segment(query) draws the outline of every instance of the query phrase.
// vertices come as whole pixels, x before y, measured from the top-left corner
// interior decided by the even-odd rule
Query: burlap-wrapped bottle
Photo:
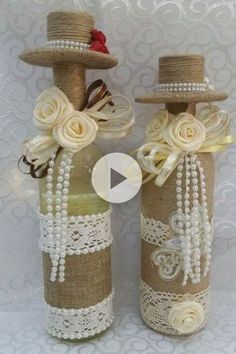
[[[49,333],[60,338],[69,339],[77,339],[89,337],[106,330],[111,324],[113,320],[113,311],[112,304],[113,294],[111,278],[111,244],[110,209],[109,204],[100,198],[95,192],[91,183],[91,175],[93,167],[102,155],[98,147],[93,143],[78,152],[73,154],[71,164],[69,190],[65,200],[67,204],[67,224],[66,245],[60,246],[60,240],[55,243],[59,242],[59,247],[64,248],[65,255],[59,266],[57,259],[52,260],[50,247],[48,219],[48,189],[52,184],[52,207],[53,213],[52,220],[55,234],[57,229],[56,208],[57,192],[60,197],[60,189],[58,185],[58,177],[62,166],[63,151],[59,152],[53,166],[53,171],[50,181],[47,175],[40,180],[40,213],[41,233],[40,244],[43,254],[44,295],[45,299],[47,329]],[[29,64],[52,67],[54,76],[54,85],[65,93],[70,102],[78,111],[84,108],[87,100],[86,93],[85,68],[110,68],[117,64],[116,59],[107,52],[102,52],[90,49],[91,41],[91,34],[94,27],[94,18],[85,12],[59,12],[48,14],[48,24],[47,28],[48,40],[44,47],[25,51],[19,57]],[[60,278],[56,277],[52,278],[53,261],[65,274]],[[103,40],[101,47],[106,48]]]
[[[178,225],[178,205],[187,204],[183,208],[188,211],[190,221],[192,208],[197,204],[199,209],[206,205],[208,215],[204,215],[211,223],[213,212],[214,162],[211,152],[198,153],[194,155],[185,153],[182,164],[178,161],[169,176],[161,186],[157,186],[155,171],[159,161],[154,159],[164,153],[157,144],[164,144],[159,139],[166,126],[162,130],[154,121],[151,141],[146,141],[146,151],[149,155],[142,155],[140,162],[146,173],[148,169],[144,162],[154,158],[152,167],[147,175],[154,174],[153,178],[143,185],[142,189],[141,228],[141,274],[140,305],[142,318],[148,325],[156,331],[172,335],[179,335],[188,334],[198,331],[206,325],[208,319],[210,296],[210,275],[209,270],[203,275],[205,266],[209,267],[211,257],[210,253],[201,248],[201,242],[205,242],[201,223],[196,230],[198,239],[194,245],[199,245],[200,239],[200,255],[193,267],[193,271],[199,271],[200,276],[194,280],[193,273],[184,281],[184,257],[181,236],[186,239],[188,223],[184,220]],[[191,116],[196,116],[196,103],[207,102],[226,99],[227,95],[213,90],[208,81],[204,79],[204,57],[197,55],[162,57],[159,62],[159,83],[157,91],[150,95],[137,98],[137,102],[150,103],[166,103],[165,110],[161,113],[168,116],[169,121],[180,118],[179,113],[188,111]],[[191,249],[188,254],[192,257],[198,252]],[[179,225],[184,223],[185,227],[181,235]],[[193,227],[190,234],[191,240],[194,235]],[[158,117],[162,120],[162,115],[155,118],[157,123]],[[210,248],[210,240],[206,249]],[[198,202],[203,197],[204,202]],[[202,215],[200,210],[198,215]]]

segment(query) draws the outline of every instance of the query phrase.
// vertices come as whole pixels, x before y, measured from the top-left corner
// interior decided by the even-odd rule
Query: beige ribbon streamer
[[[163,140],[158,143],[153,142],[153,137],[151,142],[143,145],[136,151],[137,155],[137,159],[141,167],[148,175],[144,177],[143,183],[145,183],[156,177],[154,182],[157,186],[161,187],[170,175],[175,169],[178,164],[180,159],[185,152],[184,150],[180,151],[175,151]],[[228,113],[214,106],[210,106],[210,109],[203,108],[198,113],[195,118],[199,119],[202,122],[206,129],[206,138],[199,150],[193,152],[219,152],[224,150],[228,145],[236,142],[236,138],[231,135],[225,135],[229,132],[230,120]],[[156,120],[158,113],[155,118]],[[146,140],[148,141],[148,136]]]

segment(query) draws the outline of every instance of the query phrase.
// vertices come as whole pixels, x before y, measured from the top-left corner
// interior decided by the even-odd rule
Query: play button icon
[[[142,173],[140,168],[137,162],[132,158],[128,155],[121,153],[110,153],[99,159],[93,169],[92,174],[92,184],[94,189],[99,196],[103,199],[109,202],[114,203],[120,203],[125,202],[129,200],[135,196],[138,192],[141,186],[142,182]]]
[[[118,172],[112,168],[110,170],[111,177],[110,175],[110,187],[111,189],[115,187],[119,184],[126,180],[128,178]]]

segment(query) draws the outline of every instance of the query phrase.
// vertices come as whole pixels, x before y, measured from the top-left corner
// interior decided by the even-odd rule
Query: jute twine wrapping
[[[43,252],[44,295],[47,303],[58,308],[73,308],[77,309],[91,306],[96,304],[108,296],[112,292],[111,273],[111,250],[109,246],[106,249],[92,253],[71,256],[67,255],[65,259],[66,264],[65,279],[63,283],[50,281],[50,275],[52,266],[49,254]],[[57,86],[66,93],[69,99],[78,110],[82,106],[85,98],[85,81],[84,68],[80,66],[68,66],[62,65],[54,67],[54,81]],[[70,216],[70,205],[68,205],[68,213]]]
[[[179,56],[168,56],[159,58],[159,84],[168,83],[204,83],[204,57],[200,55],[181,55]],[[205,91],[158,91],[158,90],[136,98],[136,102],[149,103],[165,103],[188,102],[186,103],[195,102],[206,102],[222,100],[226,99],[228,96],[226,93],[215,90],[206,89]]]
[[[141,247],[141,277],[143,281],[157,291],[169,292],[177,294],[183,294],[187,293],[191,294],[195,294],[209,287],[210,280],[209,275],[196,284],[194,284],[189,280],[186,286],[182,286],[183,276],[183,272],[180,273],[174,280],[166,281],[159,276],[158,267],[154,266],[151,260],[151,255],[153,251],[158,249],[158,246],[154,245],[142,240]],[[169,224],[168,219],[172,212],[176,211],[176,171],[174,171],[161,188],[160,188],[155,185],[153,180],[143,185],[142,190],[142,212],[145,217],[152,218],[160,221],[166,224]],[[214,177],[214,163],[212,154],[208,153],[197,154],[203,168],[206,180],[206,187],[209,217],[211,220],[213,211],[213,199]],[[172,111],[172,106],[168,105],[169,110],[173,113],[181,112],[183,105],[180,105],[178,111],[178,104],[175,104]],[[204,257],[201,261],[203,268],[204,264]]]
[[[94,68],[101,69],[110,68],[117,65],[117,59],[110,54],[88,49],[81,50],[74,48],[56,48],[43,46],[39,48],[25,50],[19,55],[20,59],[30,64],[35,65],[52,67],[57,63],[71,63],[82,64],[87,68]],[[91,44],[91,32],[94,28],[94,18],[86,12],[76,11],[57,11],[49,13],[47,20],[47,37],[48,41],[59,40],[67,40],[82,43]]]
[[[61,11],[52,12],[48,15],[48,19],[47,36],[48,40],[66,39],[80,42],[85,43],[91,43],[91,32],[94,27],[94,18],[86,12],[79,12],[79,21],[78,18],[78,12],[74,11],[67,12]]]

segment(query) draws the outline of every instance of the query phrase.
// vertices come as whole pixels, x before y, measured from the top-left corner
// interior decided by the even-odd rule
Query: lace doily
[[[99,251],[107,247],[112,243],[112,239],[110,219],[111,208],[104,213],[89,215],[81,216],[67,216],[67,232],[66,253],[70,255],[76,254],[77,255],[82,254],[86,254],[92,252]],[[48,232],[47,215],[43,214],[39,214],[40,222],[41,236],[39,240],[39,246],[42,251],[51,253],[52,247],[48,239]],[[53,218],[54,226],[56,223],[55,217]]]
[[[75,309],[66,309],[56,308],[46,304],[46,317],[47,327],[48,333],[59,338],[68,339],[77,339],[86,338],[97,334],[105,330],[110,326],[113,321],[114,317],[112,302],[113,303],[114,289],[111,294],[106,298],[102,301],[95,305],[87,308]]]
[[[169,314],[170,310],[174,304],[186,301],[194,301],[198,303],[202,306],[204,313],[204,320],[200,327],[196,329],[196,331],[204,327],[207,321],[209,309],[209,303],[210,289],[208,288],[200,292],[193,295],[191,294],[178,294],[166,292],[160,292],[156,291],[147,284],[141,279],[140,286],[140,303],[141,313],[144,320],[150,327],[157,331],[173,335],[179,334],[179,332],[174,329],[169,322]]]

